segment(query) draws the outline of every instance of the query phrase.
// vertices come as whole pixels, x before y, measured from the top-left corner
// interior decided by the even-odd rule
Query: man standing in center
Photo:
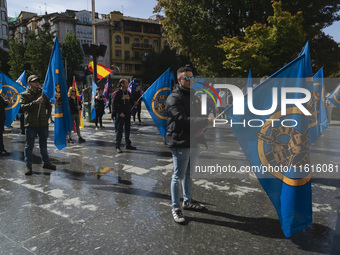
[[[134,104],[131,95],[127,90],[128,86],[128,81],[125,79],[120,79],[118,87],[120,88],[117,91],[113,102],[114,106],[113,107],[116,112],[116,119],[115,123],[116,135],[116,149],[117,153],[122,153],[121,144],[123,129],[124,127],[125,133],[125,143],[126,149],[135,150],[137,148],[131,145],[130,135],[131,117],[131,108]]]
[[[213,123],[214,117],[200,117],[201,112],[200,101],[194,94],[192,87],[194,78],[192,70],[188,67],[181,67],[177,72],[178,85],[166,100],[166,110],[168,118],[167,122],[165,142],[172,152],[174,167],[174,172],[171,183],[172,214],[173,218],[176,223],[184,223],[185,219],[180,208],[180,183],[182,180],[183,195],[184,199],[182,207],[184,209],[202,211],[205,207],[192,199],[191,189],[192,183],[190,172],[190,166],[194,165],[198,156],[199,150],[199,144],[205,144],[205,139],[203,134],[208,125]]]

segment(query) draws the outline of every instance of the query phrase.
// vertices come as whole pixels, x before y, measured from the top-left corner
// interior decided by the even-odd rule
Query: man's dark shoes
[[[32,167],[26,167],[25,174],[26,175],[32,175],[33,174],[32,169]]]
[[[126,145],[126,149],[132,150],[136,150],[137,148],[131,145]]]
[[[205,209],[205,206],[197,202],[197,201],[192,200],[189,202],[183,202],[182,208],[186,210],[188,210],[201,211]]]
[[[56,170],[56,166],[50,163],[47,163],[43,165],[43,168],[52,170]]]
[[[122,153],[123,152],[120,148],[116,148],[117,153]]]
[[[8,156],[11,154],[5,150],[1,150],[3,151],[0,151],[0,156]]]
[[[86,142],[86,140],[81,137],[78,139],[79,144],[80,143]]]

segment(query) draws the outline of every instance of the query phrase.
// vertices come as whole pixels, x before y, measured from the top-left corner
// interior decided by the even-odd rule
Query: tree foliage
[[[0,49],[0,72],[8,73],[10,68],[10,67],[8,63],[9,59],[9,53],[1,48]]]
[[[53,41],[54,37],[49,31],[45,30],[37,37],[34,32],[30,32],[27,37],[27,42],[25,54],[24,53],[26,63],[28,64],[28,75],[33,74],[37,75],[42,79],[44,79],[49,63],[51,55],[53,45]]]
[[[9,60],[8,64],[10,65],[9,73],[8,73],[11,78],[15,80],[18,78],[25,69],[25,62],[24,60],[25,48],[23,44],[16,42],[13,38],[9,38]]]
[[[223,37],[231,38],[237,36],[244,36],[247,27],[252,26],[256,23],[268,25],[268,17],[274,15],[274,11],[270,0],[196,0],[158,0],[158,4],[155,8],[155,12],[163,12],[165,15],[162,24],[166,31],[166,36],[172,48],[176,49],[180,52],[189,56],[201,72],[205,75],[231,75],[230,71],[223,68],[222,64],[224,55],[222,49],[216,47]],[[340,2],[337,0],[311,0],[307,1],[291,0],[283,0],[282,7],[282,11],[287,11],[294,15],[301,12],[304,19],[302,23],[303,30],[306,34],[306,40],[310,40],[318,34],[320,30],[330,25],[335,21],[340,19]]]
[[[82,48],[79,41],[77,39],[75,34],[71,31],[66,35],[64,43],[61,48],[62,48],[62,55],[65,65],[65,70],[67,67],[67,80],[69,84],[72,80],[73,76],[77,75],[76,74],[76,71],[78,71],[82,69],[81,65],[83,62],[83,56],[84,56]]]
[[[193,68],[194,73],[195,71],[193,65],[187,56],[179,55],[176,52],[176,50],[171,49],[167,45],[160,54],[153,52],[151,52],[147,57],[143,67],[144,71],[143,78],[144,81],[151,84],[165,71],[170,67],[170,70],[173,71],[175,76],[178,69],[183,66],[188,65]]]
[[[256,23],[252,26],[246,28],[244,37],[236,37],[230,38],[224,37],[219,48],[224,49],[226,60],[222,63],[226,69],[232,70],[232,76],[241,77],[245,77],[251,68],[253,75],[259,77],[273,73],[285,64],[292,60],[302,48],[305,42],[305,35],[302,27],[303,19],[300,11],[294,16],[287,12],[282,11],[281,6],[281,2],[273,2],[274,16],[268,17],[268,25]]]

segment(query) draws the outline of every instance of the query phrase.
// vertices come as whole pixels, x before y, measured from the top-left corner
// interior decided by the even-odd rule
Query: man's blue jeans
[[[39,143],[40,153],[42,157],[43,164],[47,164],[50,162],[47,151],[47,144],[48,130],[48,126],[44,127],[29,127],[25,128],[26,141],[24,153],[24,159],[27,167],[32,167],[32,156],[35,139],[36,135],[38,135],[39,139]]]
[[[174,172],[171,183],[171,190],[172,208],[180,208],[180,181],[182,181],[183,195],[184,202],[190,202],[192,198],[192,192],[191,194],[192,186],[192,182],[190,174],[190,168],[194,167],[198,156],[199,151],[198,149],[182,148],[170,148],[172,152],[173,158],[174,168]]]

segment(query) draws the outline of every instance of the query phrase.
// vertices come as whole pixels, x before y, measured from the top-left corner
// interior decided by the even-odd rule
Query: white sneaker
[[[174,221],[177,223],[184,223],[185,221],[184,214],[183,216],[182,212],[180,208],[174,208],[173,210],[172,208],[172,213]]]
[[[97,126],[95,129],[96,131],[100,129],[98,128]]]

